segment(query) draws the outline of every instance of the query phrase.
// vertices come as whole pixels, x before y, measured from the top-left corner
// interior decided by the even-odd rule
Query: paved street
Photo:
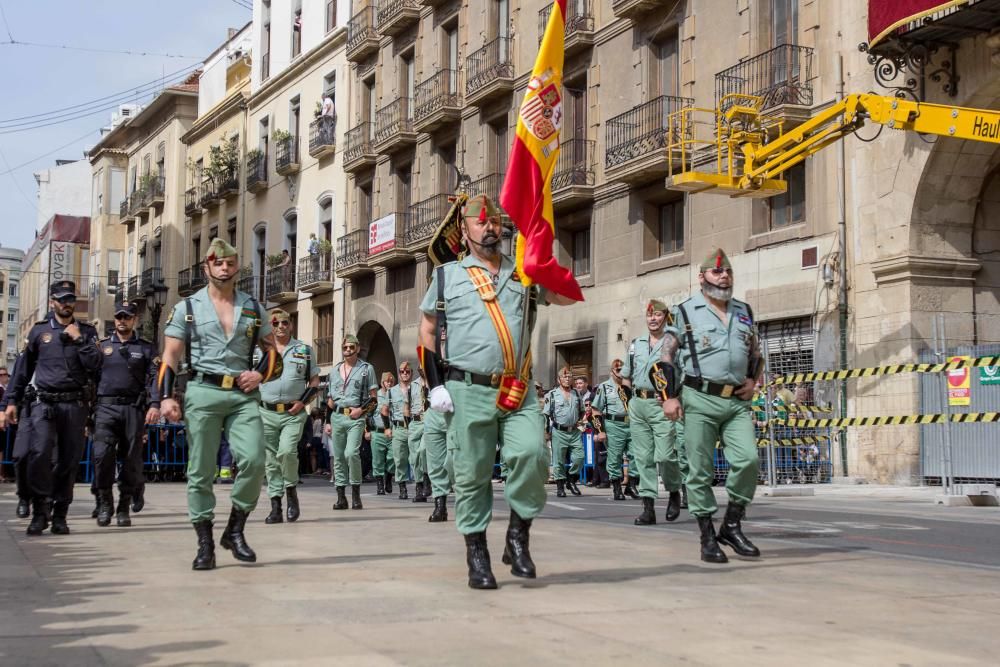
[[[181,485],[151,485],[146,506],[131,529],[98,529],[88,517],[90,494],[81,486],[71,516],[72,535],[28,539],[13,512],[13,489],[5,486],[0,502],[4,528],[0,542],[4,603],[0,609],[0,665],[235,665],[330,664],[336,659],[354,665],[634,664],[906,665],[973,665],[995,661],[994,629],[1000,615],[1000,511],[996,508],[947,508],[930,505],[933,489],[825,488],[814,498],[759,499],[746,526],[765,553],[763,559],[712,567],[697,560],[697,534],[686,512],[677,524],[639,529],[630,525],[639,503],[614,503],[595,489],[550,505],[532,533],[532,548],[541,573],[536,581],[515,580],[500,564],[503,520],[489,533],[500,591],[478,592],[465,588],[464,550],[453,525],[427,524],[430,506],[367,495],[365,511],[332,513],[330,484],[312,480],[301,488],[305,516],[298,523],[266,526],[259,508],[247,533],[260,558],[255,566],[240,565],[223,551],[215,572],[193,573],[194,534],[183,516],[184,494]],[[506,519],[506,509],[497,486],[497,518]]]

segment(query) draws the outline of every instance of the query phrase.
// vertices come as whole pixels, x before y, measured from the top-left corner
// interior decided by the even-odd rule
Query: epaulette
[[[98,339],[98,344],[99,344],[110,341],[111,340],[111,336],[106,336],[106,337]]]

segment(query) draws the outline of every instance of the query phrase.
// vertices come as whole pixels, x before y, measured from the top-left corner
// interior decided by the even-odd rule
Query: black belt
[[[401,421],[393,420],[392,422],[393,426],[398,427],[405,428],[407,424],[403,421]]]
[[[499,386],[501,375],[497,374],[488,375],[464,371],[458,368],[450,367],[446,372],[445,379],[462,382],[466,382],[475,385],[498,388]]]
[[[339,407],[335,405],[333,409],[333,413],[340,414],[346,416],[350,416],[351,412],[354,409],[351,407]]]
[[[575,426],[566,427],[553,423],[552,426],[555,429],[564,432],[570,433],[577,430]]]
[[[731,398],[735,396],[735,392],[740,386],[736,385],[721,384],[688,376],[684,378],[684,385],[702,393],[725,398]]]
[[[604,420],[608,421],[626,423],[628,422],[628,415],[624,416],[606,416]]]
[[[97,403],[103,405],[136,405],[139,397],[117,396],[99,396],[97,399]]]
[[[653,390],[636,389],[632,391],[634,396],[643,399],[654,399],[659,397],[659,393]]]
[[[37,399],[42,402],[51,403],[65,402],[82,400],[85,394],[81,391],[67,392],[55,392],[37,391]]]
[[[295,403],[271,403],[261,402],[261,406],[268,410],[279,413],[284,413],[288,411]]]
[[[422,421],[422,414],[418,415],[412,416],[408,418],[410,422],[416,421],[418,422]]]
[[[237,376],[203,373],[198,373],[196,380],[201,383],[208,384],[227,390],[240,389],[236,383]]]

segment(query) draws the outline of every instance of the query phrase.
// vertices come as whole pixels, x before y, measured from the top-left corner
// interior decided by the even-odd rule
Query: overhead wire
[[[5,14],[2,4],[0,4],[0,18],[2,18],[9,39],[10,39],[13,43],[14,39],[11,32],[10,26]]]
[[[100,128],[94,128],[89,130],[84,134],[77,138],[69,142],[31,159],[9,168],[7,171],[0,172],[0,176],[2,176],[16,171],[35,162],[80,142],[92,134],[98,132]]]
[[[0,42],[0,46],[23,46],[98,53],[115,54],[145,57],[152,57],[186,59],[200,59],[200,57],[181,54],[111,49],[77,46],[62,44],[53,44],[15,40],[12,38],[8,41]]]

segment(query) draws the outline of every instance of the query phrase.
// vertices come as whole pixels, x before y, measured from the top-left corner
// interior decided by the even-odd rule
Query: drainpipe
[[[239,189],[240,195],[240,211],[239,218],[237,222],[239,238],[239,250],[242,258],[245,245],[247,195],[245,186],[247,175],[247,168],[246,159],[248,151],[247,148],[248,144],[247,137],[249,129],[248,116],[248,100],[244,98],[240,104],[240,108],[243,115],[241,138],[241,148],[240,185]]]
[[[838,229],[839,245],[838,333],[839,337],[839,367],[842,371],[848,368],[847,341],[848,310],[847,291],[846,194],[845,144],[842,139],[837,144]],[[842,54],[838,53],[836,61],[837,99],[843,101],[845,94]],[[846,429],[840,429],[838,436],[842,466],[842,475],[847,478],[848,474]],[[847,386],[845,380],[841,380],[839,387],[839,404],[841,417],[846,416],[847,406]]]

